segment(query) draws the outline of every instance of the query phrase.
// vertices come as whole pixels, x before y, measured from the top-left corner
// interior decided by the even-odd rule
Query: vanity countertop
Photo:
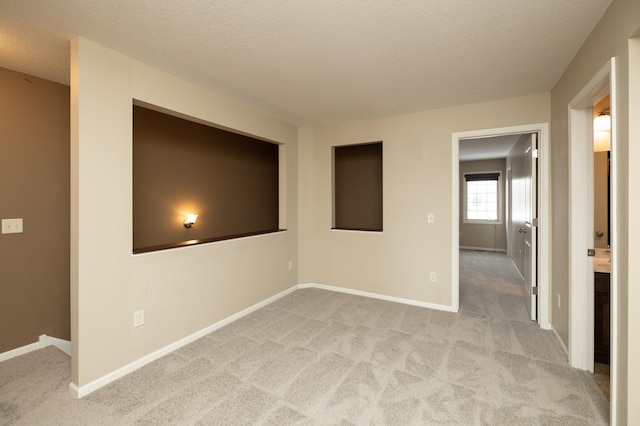
[[[598,258],[594,258],[594,272],[610,273],[611,269],[611,263],[609,259]]]
[[[595,248],[594,267],[594,272],[611,273],[611,250],[609,249]]]

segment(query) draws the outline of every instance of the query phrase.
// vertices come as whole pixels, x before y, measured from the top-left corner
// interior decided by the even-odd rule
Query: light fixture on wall
[[[195,214],[191,213],[186,215],[186,219],[184,220],[183,224],[185,228],[191,228],[195,223],[198,217],[198,214]]]
[[[598,115],[594,120],[594,152],[609,151],[610,149],[611,141],[611,121],[610,110],[606,109],[598,114]]]

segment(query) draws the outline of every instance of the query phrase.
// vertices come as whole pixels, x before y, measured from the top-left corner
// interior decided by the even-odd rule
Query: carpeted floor
[[[317,289],[299,290],[77,401],[68,392],[70,362],[68,356],[51,347],[0,363],[0,424],[39,425],[217,424],[234,425],[387,424],[572,425],[607,424],[609,403],[588,373],[569,368],[564,355],[554,336],[528,320],[509,261],[471,252],[461,254],[461,311],[456,314]],[[489,269],[497,273],[493,279],[484,278]]]

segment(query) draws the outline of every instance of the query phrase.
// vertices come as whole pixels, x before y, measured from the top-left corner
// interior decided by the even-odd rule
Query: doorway
[[[538,135],[538,186],[537,191],[539,204],[538,209],[538,246],[537,250],[538,264],[536,269],[538,288],[538,307],[537,311],[538,323],[541,328],[550,329],[549,318],[549,250],[550,238],[548,225],[550,216],[549,205],[549,159],[547,154],[549,146],[548,123],[540,123],[529,125],[480,130],[476,131],[455,133],[452,136],[452,157],[453,161],[452,188],[452,209],[454,213],[452,228],[452,310],[456,312],[460,309],[460,285],[459,281],[460,253],[460,166],[459,162],[460,142],[464,140],[512,135],[533,134]],[[511,215],[505,220],[512,220]],[[512,249],[508,246],[507,251]]]
[[[609,196],[610,206],[609,213],[610,271],[609,275],[610,301],[610,366],[611,376],[610,385],[612,406],[615,406],[616,390],[617,310],[617,219],[617,188],[615,110],[616,101],[615,82],[615,58],[611,58],[569,104],[570,192],[569,242],[570,248],[569,286],[570,302],[569,335],[569,360],[572,367],[594,372],[595,318],[596,293],[595,272],[598,261],[593,258],[596,235],[594,226],[594,107],[609,94],[610,100],[610,166]]]
[[[519,312],[518,319],[537,320],[536,271],[536,227],[532,223],[532,218],[537,218],[536,203],[536,174],[537,168],[536,149],[537,133],[528,133],[459,140],[460,198],[459,244],[460,250],[460,309],[467,309],[481,299],[488,303],[494,302],[489,294],[503,302],[492,310]],[[481,278],[482,285],[477,285],[474,275]]]

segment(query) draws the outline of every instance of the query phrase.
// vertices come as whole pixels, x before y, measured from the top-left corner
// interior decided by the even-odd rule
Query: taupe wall
[[[205,240],[278,230],[279,214],[278,207],[278,145],[190,121],[134,105],[133,182],[133,251],[160,246],[169,246],[194,240]],[[189,229],[183,226],[185,215],[190,213],[198,214],[197,223]]]
[[[506,219],[505,210],[507,198],[505,190],[506,186],[506,175],[505,158],[497,159],[471,161],[461,161],[459,166],[460,174],[460,206],[460,219],[459,223],[460,237],[459,244],[461,248],[480,248],[501,251],[506,251]],[[492,172],[500,170],[501,174],[502,200],[501,209],[501,223],[491,224],[464,223],[464,193],[463,186],[465,185],[464,174],[470,172]]]
[[[333,193],[334,225],[336,229],[383,231],[383,194],[382,190],[383,178],[382,158],[383,154],[383,143],[374,143],[360,144],[334,148]]]
[[[69,87],[0,68],[0,146],[2,150],[0,157],[0,218],[24,218],[24,232],[20,234],[0,234],[0,353],[38,341],[38,336],[44,334],[68,340],[70,336],[69,279]]]
[[[640,240],[631,232],[635,222],[630,223],[629,217],[640,217],[640,193],[637,189],[638,177],[632,178],[640,163],[640,153],[631,149],[639,143],[630,141],[630,123],[638,122],[637,118],[630,119],[630,80],[629,61],[629,38],[640,36],[640,2],[636,0],[614,0],[551,92],[552,204],[552,299],[559,295],[562,301],[568,301],[570,292],[569,255],[569,178],[568,105],[580,91],[613,56],[616,61],[616,93],[614,125],[618,143],[616,153],[618,189],[617,234],[612,236],[617,242],[618,250],[616,254],[618,287],[616,302],[619,310],[614,313],[618,326],[618,345],[615,352],[614,367],[617,371],[617,405],[613,409],[618,424],[640,424],[640,405],[635,403],[640,397],[640,368],[634,360],[640,359],[640,336],[637,322],[629,321],[640,304],[640,294],[632,291],[640,281],[640,263],[631,254],[640,252]],[[552,325],[567,345],[569,335],[569,303],[559,305],[552,303]],[[636,67],[634,73],[640,73]]]

